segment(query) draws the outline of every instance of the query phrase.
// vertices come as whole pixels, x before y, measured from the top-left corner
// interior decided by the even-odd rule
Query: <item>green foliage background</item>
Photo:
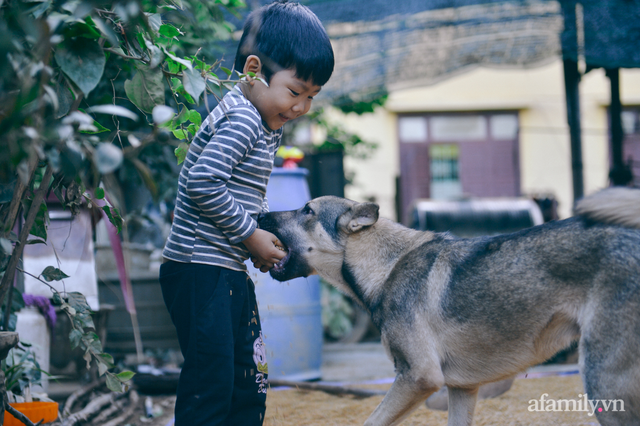
[[[82,205],[102,212],[120,231],[123,226],[124,186],[143,183],[156,200],[173,196],[167,189],[175,185],[175,164],[183,160],[188,145],[201,123],[201,116],[195,109],[209,93],[221,97],[241,76],[221,67],[215,48],[230,37],[235,28],[224,18],[235,15],[246,5],[240,0],[176,0],[170,1],[133,0],[111,1],[87,0],[0,0],[0,114],[0,224],[0,305],[8,291],[18,268],[17,262],[26,244],[46,244],[49,219],[46,200],[53,192],[64,206],[75,214]],[[59,293],[52,288],[53,299],[73,321],[70,345],[84,349],[86,363],[96,362],[101,375],[107,374],[107,384],[113,391],[123,391],[134,373],[125,371],[115,374],[113,359],[103,352],[84,296],[78,293]],[[42,271],[23,271],[41,281],[43,285],[69,277],[53,265]],[[15,222],[22,214],[25,218],[25,231],[18,235],[13,232]],[[7,312],[3,328],[9,330],[11,314]]]

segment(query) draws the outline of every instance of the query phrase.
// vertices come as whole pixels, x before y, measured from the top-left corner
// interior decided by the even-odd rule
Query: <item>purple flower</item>
[[[33,306],[38,308],[38,309],[45,318],[48,325],[51,330],[53,330],[55,326],[57,318],[54,306],[51,303],[49,298],[43,296],[39,296],[30,294],[22,294],[24,302],[26,307]]]

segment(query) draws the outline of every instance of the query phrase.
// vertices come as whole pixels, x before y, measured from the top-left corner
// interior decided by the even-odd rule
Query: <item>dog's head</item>
[[[260,214],[258,221],[259,227],[276,235],[285,246],[287,255],[271,269],[270,274],[275,280],[284,281],[317,273],[321,275],[327,271],[339,270],[343,260],[346,242],[349,235],[356,233],[372,225],[377,221],[379,206],[373,203],[360,203],[333,196],[325,196],[311,200],[298,210]]]

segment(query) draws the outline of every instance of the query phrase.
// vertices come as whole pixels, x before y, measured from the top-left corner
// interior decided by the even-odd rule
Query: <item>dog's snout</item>
[[[264,220],[265,216],[265,213],[261,212],[260,212],[257,217],[257,219],[258,223],[263,220]]]

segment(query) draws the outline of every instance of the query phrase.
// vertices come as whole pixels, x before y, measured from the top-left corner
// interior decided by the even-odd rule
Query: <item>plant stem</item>
[[[16,184],[8,213],[4,222],[4,227],[2,235],[4,237],[8,236],[13,228],[20,208],[23,195],[28,186],[23,183],[21,179],[17,178]],[[37,168],[38,157],[37,154],[33,153],[29,161],[29,180],[31,180]]]
[[[34,275],[18,267],[16,269],[20,272],[21,272],[30,276],[35,279],[36,279],[47,286],[53,291],[51,292],[59,293],[57,289],[52,286],[48,283],[37,276]]]
[[[20,233],[19,240],[16,244],[0,284],[0,307],[8,291],[12,286],[17,266],[23,252],[28,236],[33,225],[45,195],[48,190],[54,169],[48,164],[45,173],[39,188],[35,193],[34,197],[23,227]]]

